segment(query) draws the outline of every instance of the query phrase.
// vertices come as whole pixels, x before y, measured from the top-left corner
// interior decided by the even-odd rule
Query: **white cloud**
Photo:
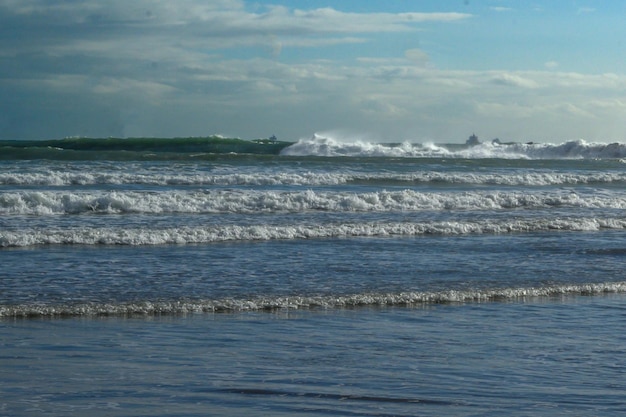
[[[537,82],[531,79],[523,77],[519,75],[511,73],[499,73],[492,76],[491,80],[494,84],[517,87],[526,88],[534,88],[538,87]]]
[[[429,61],[429,57],[427,53],[420,49],[415,48],[411,49],[405,51],[405,57],[417,65],[422,66],[426,65]]]
[[[277,57],[287,48],[317,48],[343,44],[355,44],[369,42],[362,35],[390,32],[404,32],[418,30],[416,25],[426,22],[448,22],[469,18],[468,14],[454,13],[348,13],[329,8],[306,10],[294,10],[281,6],[270,6],[251,11],[247,10],[243,2],[224,0],[207,2],[198,0],[160,1],[137,0],[130,2],[124,0],[67,2],[56,0],[0,0],[0,23],[9,22],[13,32],[0,38],[0,55],[39,54],[43,57],[81,54],[85,57],[109,59],[137,59],[179,62],[194,61],[210,51],[227,51],[232,48],[261,47],[270,55]]]
[[[3,120],[16,120],[0,126],[0,137],[61,137],[75,133],[96,136],[121,135],[177,136],[222,133],[251,138],[272,133],[289,140],[321,130],[361,129],[385,140],[465,140],[468,131],[489,128],[487,134],[511,140],[540,139],[557,135],[577,137],[605,125],[607,137],[624,131],[614,120],[625,120],[626,75],[618,74],[587,74],[555,71],[559,66],[554,60],[545,63],[546,71],[481,71],[437,69],[433,62],[437,54],[416,40],[406,43],[405,52],[388,58],[379,55],[345,60],[339,53],[323,55],[324,47],[368,45],[380,33],[414,35],[426,24],[459,22],[471,16],[463,13],[350,13],[331,8],[296,10],[280,6],[264,7],[233,0],[129,1],[125,0],[66,2],[50,0],[0,0],[0,93],[12,100],[0,103]],[[317,57],[288,62],[284,55],[299,48],[317,48]],[[31,123],[30,114],[35,114],[40,123]]]

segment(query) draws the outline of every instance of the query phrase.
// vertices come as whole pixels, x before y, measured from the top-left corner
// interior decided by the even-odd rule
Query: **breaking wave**
[[[93,172],[87,172],[88,166],[82,172],[72,172],[53,170],[34,172],[0,172],[0,185],[15,186],[59,186],[121,185],[174,186],[280,186],[284,185],[313,186],[338,185],[354,183],[365,184],[371,183],[378,185],[386,183],[391,185],[434,184],[440,185],[449,184],[524,186],[611,184],[626,183],[626,171],[599,171],[579,173],[535,170],[531,172],[488,173],[472,172],[444,172],[417,170],[410,173],[385,173],[345,172],[336,171],[330,172],[260,172],[219,174],[195,172],[185,173],[138,173],[109,171]]]
[[[589,143],[583,140],[569,141],[561,144],[519,143],[482,143],[475,146],[440,144],[416,144],[405,142],[398,144],[380,144],[363,141],[344,142],[331,137],[315,134],[312,138],[302,139],[296,143],[285,148],[281,151],[281,155],[302,156],[353,157],[386,157],[435,158],[456,158],[479,159],[491,158],[508,159],[619,159],[626,158],[626,144],[618,143],[605,144],[601,143]]]
[[[379,237],[402,236],[494,234],[540,232],[549,231],[596,231],[606,229],[626,229],[626,219],[620,217],[599,219],[582,217],[578,218],[526,219],[460,221],[392,222],[368,222],[352,223],[297,225],[220,225],[193,227],[178,227],[155,229],[124,227],[95,228],[91,227],[74,227],[35,229],[7,230],[0,232],[0,248],[66,244],[97,245],[132,245],[200,244],[221,242],[313,239],[355,237]]]
[[[591,143],[579,139],[558,144],[540,143],[483,143],[473,146],[454,144],[415,143],[407,142],[393,144],[387,143],[376,143],[365,140],[340,140],[329,135],[316,134],[311,137],[294,142],[269,139],[246,140],[216,136],[179,138],[72,138],[53,140],[31,140],[27,141],[9,140],[0,141],[0,160],[26,160],[39,159],[62,160],[89,160],[93,161],[112,160],[124,161],[137,160],[194,160],[213,159],[217,155],[295,156],[344,157],[442,158],[459,158],[478,159],[491,158],[516,159],[626,159],[626,143]]]
[[[436,304],[506,301],[523,301],[536,298],[551,297],[587,296],[626,292],[626,282],[610,282],[570,285],[474,290],[448,290],[433,292],[367,293],[350,295],[298,296],[276,296],[206,300],[145,301],[116,303],[83,303],[52,305],[40,304],[0,305],[0,318],[25,318],[71,316],[129,316],[138,315],[149,316],[169,314],[220,313],[250,311],[271,311],[285,309],[331,309],[360,307],[413,306]]]
[[[259,213],[319,211],[330,212],[377,212],[439,210],[493,210],[523,208],[570,207],[589,208],[626,209],[626,200],[618,194],[596,194],[588,195],[571,190],[556,192],[532,191],[528,192],[480,191],[457,193],[422,192],[406,189],[401,191],[345,192],[333,192],[308,190],[296,191],[257,191],[253,190],[227,191],[170,191],[157,193],[134,191],[66,192],[62,191],[16,191],[0,193],[0,215],[48,215],[93,213],[110,214],[139,213],[150,214],[173,213],[205,214],[210,213],[238,213],[242,214]]]

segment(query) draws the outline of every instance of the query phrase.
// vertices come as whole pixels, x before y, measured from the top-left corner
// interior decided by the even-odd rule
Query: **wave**
[[[203,214],[226,213],[251,214],[256,213],[288,213],[313,211],[334,212],[405,212],[429,210],[502,210],[507,209],[564,207],[614,209],[626,209],[626,201],[621,194],[600,194],[586,195],[571,190],[522,192],[478,191],[459,193],[436,193],[420,192],[407,189],[400,191],[379,191],[360,193],[350,192],[288,191],[256,191],[252,190],[187,192],[181,191],[155,192],[121,191],[81,192],[59,191],[20,191],[0,193],[0,215],[11,215],[110,214],[155,214],[172,213]]]
[[[582,140],[570,141],[561,144],[509,143],[482,143],[474,146],[447,144],[414,144],[407,142],[396,144],[380,144],[361,141],[345,142],[326,136],[315,134],[312,138],[302,139],[296,143],[285,148],[281,151],[281,155],[302,156],[351,157],[436,158],[495,159],[621,159],[626,158],[626,144],[618,143],[605,144],[601,143],[588,143]]]
[[[494,219],[471,221],[382,222],[361,222],[357,223],[278,225],[223,225],[191,227],[154,228],[112,227],[98,228],[94,227],[32,228],[0,231],[0,248],[46,245],[121,245],[138,246],[143,245],[198,244],[245,241],[292,240],[358,237],[425,236],[433,235],[452,236],[457,235],[527,233],[553,231],[594,231],[610,229],[621,230],[626,229],[626,219],[622,218],[565,217],[546,219]]]
[[[145,301],[117,303],[84,303],[49,305],[41,304],[0,305],[0,318],[26,318],[72,316],[144,316],[203,313],[218,313],[252,311],[272,311],[286,309],[331,309],[365,307],[405,306],[409,307],[432,304],[444,304],[503,301],[528,301],[538,298],[546,298],[601,295],[626,292],[626,282],[593,283],[577,285],[566,285],[476,290],[450,290],[430,292],[369,293],[346,295],[305,296],[275,296],[210,300]]]
[[[0,185],[15,186],[76,186],[101,185],[193,186],[279,186],[283,185],[320,186],[349,184],[404,185],[432,184],[441,185],[447,184],[525,186],[611,184],[626,183],[626,172],[622,171],[569,172],[565,173],[550,171],[541,172],[536,170],[521,172],[495,173],[418,171],[409,173],[378,173],[374,174],[361,172],[260,172],[219,174],[192,172],[188,173],[133,173],[131,168],[123,172],[111,171],[100,171],[93,167],[85,167],[85,171],[75,172],[52,170],[41,170],[37,172],[22,172],[16,171],[0,172]]]
[[[98,185],[137,185],[160,186],[250,186],[293,185],[335,185],[348,183],[368,176],[348,175],[339,173],[307,172],[298,173],[280,172],[235,173],[223,174],[195,173],[182,174],[156,173],[133,173],[130,168],[125,172],[99,172],[91,167],[85,167],[85,170],[89,169],[93,172],[72,172],[53,170],[34,172],[0,172],[0,185],[19,186],[75,186]],[[622,178],[609,175],[603,179],[597,178],[598,180],[615,181],[626,181],[626,173]],[[375,175],[372,180],[377,180]],[[584,181],[584,177],[579,180]]]
[[[358,140],[347,142],[326,135],[316,134],[312,138],[301,139],[295,142],[270,139],[247,140],[217,136],[177,138],[73,138],[50,140],[0,140],[0,160],[29,160],[34,159],[75,160],[190,160],[207,158],[213,155],[269,155],[335,157],[447,158],[487,159],[626,159],[626,143],[589,143],[583,140],[570,141],[559,144],[519,143],[483,143],[473,146],[455,144],[379,143]]]
[[[108,159],[115,160],[155,159],[193,159],[209,154],[257,154],[278,155],[283,148],[293,143],[268,139],[246,140],[234,138],[226,138],[219,136],[209,136],[207,137],[165,138],[73,138],[50,140],[6,140],[0,141],[0,159],[9,160],[35,159],[102,160]]]

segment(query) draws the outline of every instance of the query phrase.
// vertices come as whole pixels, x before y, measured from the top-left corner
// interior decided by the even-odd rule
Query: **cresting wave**
[[[209,300],[145,301],[121,303],[87,303],[54,305],[36,304],[8,305],[0,306],[0,319],[72,316],[144,316],[207,313],[221,313],[251,311],[272,311],[286,309],[331,309],[365,307],[418,306],[432,304],[445,304],[500,301],[524,301],[536,298],[548,298],[578,296],[588,296],[626,292],[626,282],[608,282],[573,285],[475,290],[451,290],[431,292],[367,293],[363,294],[312,296],[272,296],[241,299],[233,298]]]
[[[552,219],[514,219],[508,220],[488,219],[477,221],[391,222],[383,223],[375,222],[278,226],[266,225],[251,225],[245,226],[235,225],[154,229],[136,228],[95,228],[89,227],[30,229],[11,231],[1,231],[0,236],[0,248],[66,244],[97,245],[131,245],[200,244],[222,242],[339,238],[350,237],[378,237],[440,235],[446,236],[480,234],[526,233],[552,231],[596,231],[606,229],[626,229],[626,218],[554,218]]]
[[[199,173],[187,174],[136,173],[118,172],[81,172],[49,171],[47,172],[31,172],[27,173],[13,172],[0,173],[0,185],[19,186],[77,186],[100,185],[137,185],[160,186],[231,186],[244,185],[260,186],[283,185],[331,185],[342,184],[355,180],[354,176],[342,174],[313,172],[303,173],[261,173],[203,174]],[[623,178],[617,177],[596,178],[600,181],[626,181],[626,173]],[[84,168],[93,171],[93,166]],[[361,177],[357,176],[357,180]]]
[[[375,212],[441,210],[496,210],[522,208],[570,207],[591,208],[626,209],[626,200],[617,195],[587,195],[569,190],[553,193],[535,191],[526,193],[514,192],[475,191],[458,194],[420,192],[406,189],[401,191],[380,191],[363,193],[300,191],[289,192],[229,191],[184,192],[174,191],[158,193],[127,191],[96,192],[17,191],[0,194],[0,215],[47,215],[101,213],[111,214],[140,213],[148,214],[177,213],[203,214],[212,213],[236,213],[240,214],[313,211],[336,212]]]
[[[626,172],[607,172],[597,171],[581,173],[563,173],[552,171],[516,172],[502,173],[450,172],[419,171],[408,173],[381,173],[373,174],[356,172],[352,173],[340,172],[285,172],[269,173],[265,172],[217,174],[201,173],[179,174],[113,172],[85,172],[97,170],[93,167],[85,167],[85,171],[77,172],[70,172],[54,170],[38,172],[0,172],[0,185],[11,186],[48,186],[53,187],[68,186],[113,185],[182,186],[271,186],[292,185],[313,186],[336,185],[355,183],[386,183],[394,185],[410,184],[453,184],[523,186],[613,184],[626,183]]]
[[[358,141],[344,142],[326,136],[315,134],[312,138],[302,139],[296,143],[283,149],[280,155],[303,156],[320,156],[337,157],[341,156],[360,157],[380,157],[439,158],[456,158],[479,159],[491,158],[512,159],[617,159],[626,158],[626,144],[620,143],[588,143],[582,140],[571,141],[560,144],[510,143],[484,143],[474,146],[438,144],[414,144],[407,142],[391,145]]]
[[[50,140],[0,140],[0,159],[41,159],[82,160],[86,159],[101,160],[107,159],[120,160],[147,159],[181,159],[194,158],[209,154],[226,154],[230,153],[245,154],[258,154],[275,155],[292,143],[267,139],[261,139],[248,141],[236,138],[226,138],[216,135],[205,137],[168,138],[86,138],[82,137]]]
[[[342,141],[328,135],[316,134],[312,138],[302,139],[295,142],[267,139],[247,140],[228,138],[218,136],[179,138],[71,138],[56,140],[23,141],[13,140],[0,141],[0,160],[28,160],[37,159],[70,160],[200,160],[226,154],[339,157],[445,158],[557,159],[626,159],[626,143],[589,143],[582,140],[570,141],[559,144],[527,143],[485,143],[475,146],[452,144],[424,144],[407,142],[392,144],[356,140]]]

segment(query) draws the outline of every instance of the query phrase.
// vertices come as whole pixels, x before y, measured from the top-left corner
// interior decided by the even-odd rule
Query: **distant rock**
[[[467,139],[466,144],[466,145],[473,146],[478,145],[481,143],[478,138],[475,134],[473,134]]]

